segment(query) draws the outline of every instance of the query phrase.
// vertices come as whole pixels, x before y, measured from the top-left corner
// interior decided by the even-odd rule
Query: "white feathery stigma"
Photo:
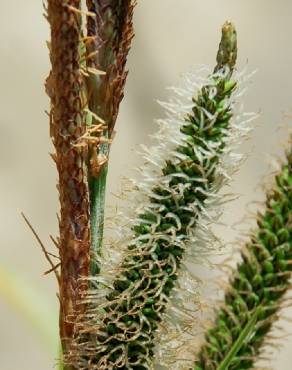
[[[237,153],[237,148],[250,131],[250,123],[257,115],[244,113],[237,101],[243,91],[243,85],[250,76],[235,71],[232,80],[242,88],[236,91],[233,84],[230,93],[227,86],[231,76],[229,68],[225,67],[212,74],[205,66],[196,71],[185,74],[181,88],[171,88],[176,96],[166,103],[159,103],[166,109],[166,118],[157,120],[159,130],[154,136],[156,145],[149,147],[143,146],[143,165],[140,170],[143,180],[133,181],[135,191],[130,192],[126,203],[139,205],[132,214],[118,215],[123,222],[118,229],[122,239],[116,242],[107,255],[101,258],[101,274],[91,278],[92,286],[86,300],[91,306],[79,322],[86,339],[76,338],[76,352],[70,355],[78,369],[96,369],[134,369],[139,368],[151,369],[158,364],[172,370],[181,369],[193,363],[190,347],[187,343],[196,333],[197,314],[199,303],[199,283],[191,268],[197,261],[204,261],[209,254],[220,251],[222,246],[211,227],[218,222],[225,203],[232,198],[229,194],[218,193],[229,181],[244,159],[243,155]],[[215,112],[210,112],[202,101],[217,107]],[[160,342],[154,352],[152,343],[154,335]],[[94,330],[97,339],[92,342],[88,335]],[[218,126],[224,118],[229,126]],[[195,158],[194,163],[189,158]]]

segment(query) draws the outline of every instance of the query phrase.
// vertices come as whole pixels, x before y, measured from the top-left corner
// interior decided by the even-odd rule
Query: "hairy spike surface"
[[[260,353],[274,322],[278,317],[278,313],[282,305],[284,295],[291,287],[292,255],[292,149],[287,156],[287,160],[280,173],[276,176],[274,188],[268,193],[266,201],[266,211],[258,216],[258,227],[247,246],[241,254],[242,260],[235,271],[229,287],[225,295],[224,305],[218,310],[215,322],[206,335],[204,343],[198,355],[198,359],[194,368],[196,370],[234,370],[251,369]]]
[[[76,315],[82,311],[82,306],[79,305],[82,293],[87,288],[87,282],[79,279],[89,276],[89,251],[90,247],[88,190],[85,166],[85,158],[86,154],[84,148],[75,145],[86,130],[83,111],[84,102],[82,97],[83,81],[80,69],[79,45],[81,34],[80,1],[76,0],[48,0],[48,18],[51,28],[51,39],[50,54],[52,66],[52,70],[47,81],[47,90],[51,99],[51,136],[56,150],[55,159],[59,175],[59,183],[58,187],[61,207],[61,215],[59,224],[60,232],[60,244],[61,269],[60,292],[60,334],[65,352],[70,349],[74,323]]]
[[[126,254],[119,268],[119,275],[114,280],[111,288],[106,297],[102,298],[102,291],[93,289],[88,297],[90,307],[79,323],[82,329],[83,335],[76,338],[76,346],[68,361],[73,362],[78,369],[130,369],[141,370],[153,368],[154,340],[174,286],[177,280],[184,256],[192,243],[197,241],[195,231],[202,215],[208,216],[208,205],[217,200],[217,192],[226,182],[229,176],[223,163],[225,159],[233,169],[234,162],[238,165],[238,157],[231,155],[231,140],[242,135],[242,127],[236,120],[232,123],[233,101],[231,97],[238,83],[231,79],[235,59],[230,57],[229,62],[202,82],[196,97],[194,99],[194,77],[188,74],[187,99],[186,104],[170,102],[165,105],[169,115],[167,119],[160,122],[161,130],[157,138],[160,145],[149,149],[148,166],[144,167],[145,181],[137,186],[144,200],[136,212],[137,217],[131,230],[132,238],[127,248]],[[193,248],[199,255],[201,244],[196,243]],[[232,53],[236,56],[236,43],[233,43]],[[182,89],[177,89],[178,95],[185,94]],[[102,273],[99,278],[99,283],[105,277]],[[226,36],[226,24],[222,32]]]

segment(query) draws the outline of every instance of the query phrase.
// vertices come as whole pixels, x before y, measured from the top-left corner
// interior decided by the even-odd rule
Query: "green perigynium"
[[[185,104],[172,102],[165,104],[168,111],[168,118],[160,122],[161,130],[157,137],[159,145],[148,150],[150,166],[144,167],[145,181],[137,186],[144,195],[136,213],[137,217],[131,230],[132,238],[111,289],[104,300],[100,299],[102,292],[92,290],[88,297],[89,307],[81,323],[83,336],[76,338],[76,350],[71,355],[70,359],[78,369],[129,369],[142,370],[151,368],[153,361],[154,338],[161,322],[171,296],[172,291],[177,281],[184,256],[188,254],[204,252],[207,237],[200,239],[197,233],[201,219],[210,217],[209,208],[223,200],[217,193],[229,178],[228,174],[233,171],[241,157],[233,155],[232,142],[247,130],[244,124],[232,120],[234,102],[230,95],[236,91],[237,83],[232,77],[237,52],[236,35],[233,25],[227,22],[223,28],[215,72],[209,76],[194,98],[194,76],[188,75],[188,85],[185,91],[178,89],[178,95],[188,95]]]
[[[280,173],[276,176],[274,189],[267,195],[265,213],[258,216],[258,227],[247,246],[241,254],[242,262],[238,265],[225,296],[225,302],[218,312],[214,326],[208,332],[198,357],[194,370],[240,370],[252,368],[265,342],[266,335],[270,330],[274,321],[278,318],[278,313],[283,301],[283,296],[291,286],[292,256],[292,149],[287,156],[287,160]]]

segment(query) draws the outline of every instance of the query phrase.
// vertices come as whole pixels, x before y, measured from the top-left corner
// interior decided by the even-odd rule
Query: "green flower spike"
[[[228,158],[227,162],[235,162],[238,166],[238,158],[230,156],[230,144],[234,138],[240,136],[239,132],[246,129],[237,124],[232,124],[233,106],[231,95],[235,90],[237,83],[231,79],[236,58],[236,33],[232,24],[228,22],[224,25],[215,71],[205,82],[193,99],[194,77],[188,76],[188,87],[184,90],[178,90],[178,94],[188,96],[185,104],[171,102],[165,105],[169,113],[168,118],[160,122],[161,130],[157,137],[159,146],[150,149],[149,163],[153,166],[144,167],[145,182],[138,186],[143,199],[139,202],[140,206],[136,213],[137,218],[132,229],[132,240],[128,245],[126,254],[119,268],[119,274],[112,284],[112,288],[104,299],[100,298],[101,292],[93,290],[88,298],[91,305],[80,324],[84,335],[76,338],[76,347],[69,360],[79,369],[127,369],[144,370],[152,368],[154,341],[156,333],[179,275],[179,269],[186,254],[195,238],[195,230],[200,219],[208,214],[208,206],[219,199],[217,192],[226,182],[229,177],[223,161]],[[200,253],[199,241],[196,253]]]
[[[199,354],[194,370],[236,370],[251,369],[262,348],[265,343],[265,339],[278,315],[282,305],[284,295],[291,286],[292,256],[292,149],[287,156],[287,161],[282,167],[281,172],[277,175],[274,188],[267,196],[265,213],[258,216],[258,228],[252,236],[250,242],[241,254],[242,262],[238,265],[225,296],[225,302],[218,312],[214,326],[209,330]]]

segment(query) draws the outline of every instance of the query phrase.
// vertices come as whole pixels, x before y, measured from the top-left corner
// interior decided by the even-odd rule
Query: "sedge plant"
[[[186,265],[194,260],[219,251],[217,241],[209,226],[218,222],[226,197],[220,191],[230,180],[244,158],[238,151],[239,142],[250,132],[250,121],[255,117],[238,111],[244,77],[236,71],[237,37],[234,25],[228,21],[224,24],[215,67],[203,77],[192,72],[185,75],[182,86],[173,90],[176,97],[163,105],[166,110],[166,118],[159,120],[159,130],[155,137],[156,145],[146,149],[144,155],[143,178],[135,183],[133,196],[138,206],[130,216],[127,227],[122,229],[127,237],[121,240],[118,247],[121,251],[119,261],[108,260],[103,245],[104,213],[106,181],[111,144],[114,137],[114,129],[127,75],[125,66],[133,34],[133,12],[135,3],[130,0],[87,0],[86,4],[78,0],[48,0],[46,11],[51,30],[49,46],[52,68],[46,83],[46,89],[51,101],[50,132],[56,150],[52,155],[57,167],[59,177],[58,184],[60,202],[59,237],[55,242],[60,254],[60,265],[51,265],[59,284],[60,314],[60,334],[62,349],[61,367],[65,370],[108,370],[120,369],[147,370],[155,367],[158,360],[159,336],[168,327],[172,307],[179,306],[178,327],[183,328],[183,317],[189,308],[185,298],[186,291],[197,294],[195,286],[184,288],[184,278],[192,273]],[[266,212],[258,215],[258,229],[242,252],[242,261],[235,270],[224,300],[211,327],[206,333],[204,342],[196,350],[196,356],[185,365],[172,365],[165,368],[204,370],[252,369],[281,306],[284,293],[289,289],[291,265],[292,156],[290,151],[273,188],[267,196]],[[183,342],[183,330],[178,329],[177,342]],[[191,316],[191,325],[196,328],[195,316]],[[157,366],[165,364],[163,358]]]

